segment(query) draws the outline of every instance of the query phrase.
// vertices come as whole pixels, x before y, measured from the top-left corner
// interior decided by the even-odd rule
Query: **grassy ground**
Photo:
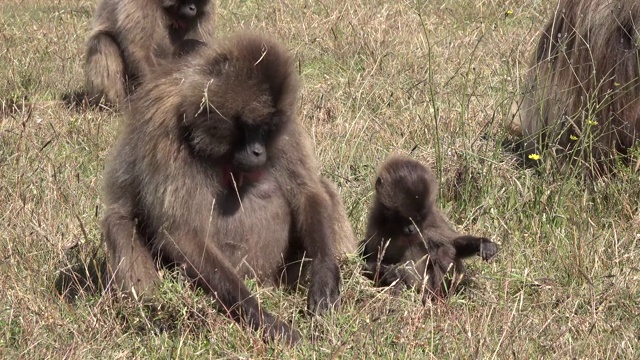
[[[640,342],[640,245],[639,180],[637,174],[621,166],[616,177],[586,183],[576,176],[518,169],[513,158],[499,147],[506,135],[500,124],[506,120],[537,33],[554,5],[549,1],[445,0],[425,1],[227,1],[219,2],[219,34],[223,36],[241,27],[253,28],[282,40],[295,53],[304,85],[299,117],[313,138],[323,172],[339,184],[357,236],[362,237],[372,192],[371,181],[376,165],[390,153],[408,153],[434,167],[441,182],[439,202],[460,231],[491,237],[502,246],[499,255],[489,265],[474,259],[468,262],[470,280],[463,291],[446,301],[422,307],[418,296],[409,292],[395,297],[372,287],[358,272],[358,259],[352,258],[343,267],[343,305],[334,316],[312,320],[300,314],[306,300],[304,291],[289,293],[250,284],[265,306],[300,328],[305,340],[295,348],[263,344],[257,334],[243,329],[214,310],[210,299],[187,288],[177,274],[164,283],[162,311],[153,313],[131,301],[86,291],[69,303],[54,290],[58,273],[73,266],[90,267],[93,254],[101,255],[99,222],[102,212],[100,189],[104,158],[117,132],[120,115],[107,112],[72,112],[58,106],[41,106],[28,111],[18,111],[0,120],[0,357],[45,358],[260,358],[635,358]],[[0,5],[0,98],[48,101],[80,86],[82,79],[82,53],[96,1],[78,0],[4,0]]]

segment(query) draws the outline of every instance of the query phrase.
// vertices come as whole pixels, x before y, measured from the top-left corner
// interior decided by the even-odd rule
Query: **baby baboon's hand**
[[[483,260],[488,261],[494,256],[498,253],[498,248],[497,244],[487,239],[484,239],[481,245],[481,249],[480,254]]]

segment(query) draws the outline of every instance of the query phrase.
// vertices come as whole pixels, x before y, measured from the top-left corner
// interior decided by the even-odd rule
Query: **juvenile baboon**
[[[402,285],[419,290],[425,288],[423,302],[435,295],[444,296],[451,285],[445,281],[447,274],[459,279],[465,270],[461,259],[477,254],[487,261],[497,253],[498,248],[495,243],[485,238],[468,235],[462,235],[453,229],[444,215],[436,205],[437,182],[431,170],[417,161],[404,156],[395,155],[389,158],[379,168],[375,184],[375,198],[369,217],[366,236],[361,245],[361,254],[365,260],[364,274],[378,286]]]
[[[514,129],[521,128],[523,149],[527,156],[550,148],[556,154],[569,154],[572,158],[584,161],[592,171],[606,170],[616,153],[624,154],[640,138],[640,58],[638,45],[640,41],[640,3],[634,0],[560,0],[539,38],[529,79],[530,88],[526,92],[515,120]]]
[[[90,102],[96,104],[102,101],[112,105],[120,103],[156,69],[162,61],[191,50],[195,40],[209,42],[214,34],[215,18],[215,1],[211,0],[101,0],[97,8],[92,33],[87,44],[85,65],[86,95]]]
[[[197,285],[213,296],[234,319],[264,333],[267,339],[282,337],[292,343],[299,339],[298,332],[263,309],[241,280],[247,275],[267,283],[296,283],[300,274],[308,273],[310,279],[307,310],[320,315],[339,302],[340,273],[336,257],[355,249],[355,241],[343,206],[333,185],[318,174],[318,168],[308,136],[296,119],[298,84],[290,54],[273,40],[242,33],[213,46],[208,43],[180,64],[170,64],[142,86],[132,98],[127,120],[105,171],[106,213],[103,222],[103,230],[117,284],[138,294],[153,287],[158,280],[155,262],[179,264]],[[313,259],[308,272],[299,271],[302,258]]]

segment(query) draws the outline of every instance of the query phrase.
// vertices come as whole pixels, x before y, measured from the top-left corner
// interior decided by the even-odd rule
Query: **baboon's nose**
[[[187,17],[192,17],[196,16],[197,12],[197,6],[194,4],[185,4],[180,7],[179,11],[180,15]]]
[[[260,157],[264,152],[264,148],[261,146],[255,146],[252,148],[252,152],[256,157]]]
[[[415,233],[416,231],[416,227],[412,224],[409,225],[404,227],[403,232],[407,235],[411,235]]]

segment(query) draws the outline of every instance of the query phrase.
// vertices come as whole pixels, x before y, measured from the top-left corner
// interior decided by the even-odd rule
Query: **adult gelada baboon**
[[[214,46],[206,45],[191,56],[162,69],[132,96],[128,117],[105,172],[106,211],[103,228],[116,283],[126,290],[133,289],[138,293],[148,290],[158,281],[155,262],[179,264],[197,285],[213,296],[234,319],[264,333],[267,339],[282,337],[291,342],[299,340],[298,332],[263,309],[244,284],[242,278],[251,275],[266,283],[296,283],[300,274],[309,274],[308,312],[322,314],[339,301],[340,274],[337,257],[355,249],[355,241],[344,209],[333,184],[319,175],[310,140],[296,118],[298,83],[290,55],[274,41],[249,34],[239,34]],[[313,259],[307,273],[299,268],[303,257]]]
[[[576,159],[581,159],[598,172],[607,168],[616,152],[625,154],[627,149],[633,146],[640,136],[640,89],[639,84],[640,2],[633,0],[560,0],[539,38],[529,82],[532,88],[526,92],[515,122],[515,128],[521,126],[525,154],[530,155],[550,147],[558,154],[569,153]]]
[[[404,156],[396,155],[387,159],[379,168],[375,183],[375,199],[369,215],[366,236],[361,245],[361,254],[365,261],[364,274],[378,286],[402,285],[418,290],[424,289],[423,302],[435,295],[442,296],[455,284],[444,280],[450,275],[459,280],[464,272],[463,258],[478,254],[487,261],[497,253],[498,245],[486,238],[460,234],[452,228],[445,216],[436,205],[437,182],[431,170],[417,161]]]
[[[207,42],[214,36],[215,18],[215,1],[211,0],[101,0],[97,8],[92,33],[87,43],[85,69],[86,87],[86,95],[91,103],[105,102],[112,105],[121,103],[132,90],[145,80],[162,61],[189,51],[196,40]]]

